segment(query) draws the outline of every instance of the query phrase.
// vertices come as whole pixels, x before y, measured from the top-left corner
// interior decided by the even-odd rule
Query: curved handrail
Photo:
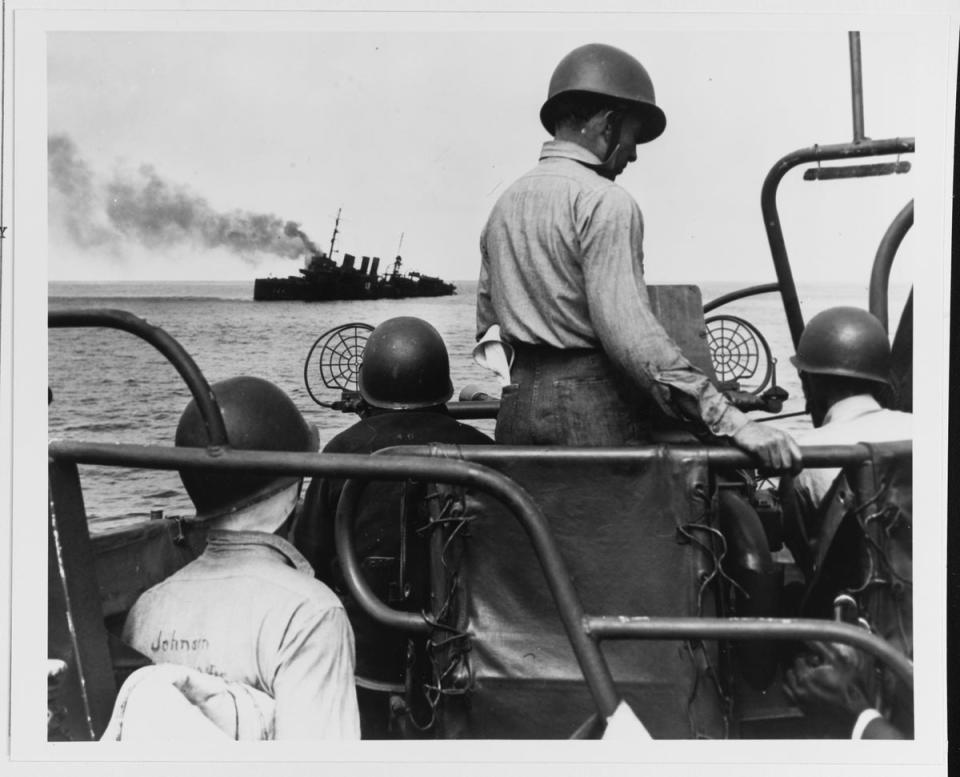
[[[872,269],[869,288],[869,311],[881,321],[885,329],[889,331],[888,298],[889,280],[891,269],[897,252],[902,241],[914,222],[914,202],[912,198],[901,210],[893,220],[882,238],[877,250]]]
[[[221,446],[228,444],[227,434],[219,406],[208,382],[193,359],[178,341],[164,330],[127,311],[111,309],[69,309],[48,312],[48,328],[86,327],[101,327],[117,329],[139,337],[155,347],[175,368],[184,380],[195,400],[207,430],[211,445]]]
[[[798,345],[804,326],[799,300],[789,261],[776,202],[776,194],[780,181],[789,170],[802,163],[894,154],[910,153],[915,150],[914,138],[892,138],[821,146],[817,145],[789,153],[776,162],[765,177],[761,192],[761,208],[784,308],[794,347]]]
[[[345,482],[338,503],[335,521],[335,547],[340,566],[351,593],[363,610],[374,619],[386,626],[411,633],[428,634],[432,628],[431,624],[417,613],[396,610],[382,602],[365,581],[361,570],[360,563],[354,551],[352,517],[357,515],[360,498],[369,481],[352,478]]]
[[[584,611],[546,520],[538,506],[522,488],[505,475],[482,465],[460,460],[405,456],[248,451],[219,448],[178,448],[55,441],[49,444],[50,457],[76,463],[134,466],[157,469],[223,469],[334,477],[362,477],[373,480],[430,480],[472,487],[496,497],[520,520],[531,539],[544,570],[572,646],[599,712],[605,716],[612,714],[619,702],[619,696],[605,659],[597,643],[586,634],[581,626]],[[352,548],[343,546],[338,535],[337,552],[345,552],[340,564],[352,558]],[[413,613],[400,613],[400,620],[419,630],[411,621],[422,617]],[[344,569],[359,569],[355,561]]]
[[[587,633],[601,639],[663,639],[750,640],[761,639],[807,641],[842,642],[869,653],[890,667],[909,689],[913,687],[913,665],[910,659],[888,642],[859,626],[843,622],[803,618],[739,618],[587,616],[582,624]]]
[[[747,287],[721,295],[703,305],[703,313],[708,313],[719,307],[737,300],[757,295],[779,291],[780,287],[778,283],[768,283]]]

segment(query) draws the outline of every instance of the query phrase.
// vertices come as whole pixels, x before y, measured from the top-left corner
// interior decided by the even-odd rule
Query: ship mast
[[[400,254],[404,234],[402,231],[400,238],[393,268],[393,274],[398,276],[402,262]]]
[[[343,208],[339,208],[335,222],[335,224],[331,239],[329,252],[328,256],[332,259],[333,257],[335,240],[338,233],[338,227],[341,215],[342,209]]]

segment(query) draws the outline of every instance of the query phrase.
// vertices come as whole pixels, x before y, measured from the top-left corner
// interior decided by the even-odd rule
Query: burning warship
[[[332,257],[340,219],[338,211],[329,250],[325,252],[317,248],[295,223],[288,223],[285,230],[288,236],[300,238],[310,253],[305,266],[299,270],[299,275],[282,278],[257,278],[254,287],[254,301],[281,301],[286,300],[321,301],[448,296],[456,293],[455,285],[439,278],[415,272],[401,273],[402,259],[399,253],[395,258],[391,272],[379,274],[380,257],[362,256],[358,268],[355,255],[345,253],[339,266]]]

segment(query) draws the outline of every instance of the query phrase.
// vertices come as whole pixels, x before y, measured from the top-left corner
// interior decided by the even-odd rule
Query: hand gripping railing
[[[513,513],[531,539],[584,677],[600,715],[610,716],[620,699],[599,644],[600,638],[719,638],[816,639],[846,643],[865,650],[884,662],[912,689],[913,665],[886,642],[853,625],[801,619],[684,619],[589,616],[585,613],[545,517],[528,493],[511,479],[482,463],[549,455],[561,458],[592,457],[641,461],[664,456],[705,456],[711,465],[749,466],[753,463],[747,455],[734,449],[674,446],[631,449],[579,449],[515,448],[495,446],[417,446],[386,449],[377,455],[288,453],[233,450],[216,447],[200,449],[55,441],[49,445],[50,458],[62,462],[172,470],[188,468],[391,481],[414,480],[467,486],[496,497]],[[419,614],[394,611],[379,601],[362,577],[350,537],[350,514],[345,507],[337,516],[337,547],[347,584],[363,609],[375,618],[397,628],[424,633],[431,627]],[[811,466],[841,466],[868,460],[871,448],[863,445],[804,447],[804,461]],[[896,452],[909,451],[910,443],[899,443]]]

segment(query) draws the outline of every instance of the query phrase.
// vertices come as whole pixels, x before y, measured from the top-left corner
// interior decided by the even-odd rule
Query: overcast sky
[[[774,162],[791,150],[852,139],[847,29],[838,23],[807,30],[747,30],[728,20],[723,31],[694,16],[687,29],[653,30],[646,17],[583,17],[577,25],[567,17],[543,15],[528,30],[406,14],[335,22],[343,27],[290,30],[290,17],[264,17],[277,31],[233,31],[228,27],[191,31],[52,32],[48,36],[48,133],[51,140],[49,279],[242,279],[295,272],[299,262],[270,252],[295,253],[301,243],[284,239],[262,251],[185,240],[161,223],[178,207],[199,208],[208,218],[237,211],[296,221],[317,245],[327,248],[337,211],[344,210],[337,250],[393,258],[402,235],[406,267],[453,279],[474,279],[479,269],[478,234],[495,199],[511,181],[534,165],[546,135],[537,118],[553,67],[570,48],[595,40],[627,49],[647,66],[668,121],[664,136],[638,149],[639,158],[618,180],[640,203],[646,221],[646,274],[651,281],[774,280],[759,205],[761,181]],[[800,282],[833,278],[862,281],[887,224],[911,197],[924,159],[921,153],[909,175],[856,181],[804,182],[795,170],[781,187],[780,205],[786,237]],[[917,135],[918,51],[925,41],[905,23],[900,29],[864,30],[862,37],[866,134],[874,138]],[[909,274],[911,241],[908,235],[897,273]],[[150,214],[157,200],[168,210]]]

